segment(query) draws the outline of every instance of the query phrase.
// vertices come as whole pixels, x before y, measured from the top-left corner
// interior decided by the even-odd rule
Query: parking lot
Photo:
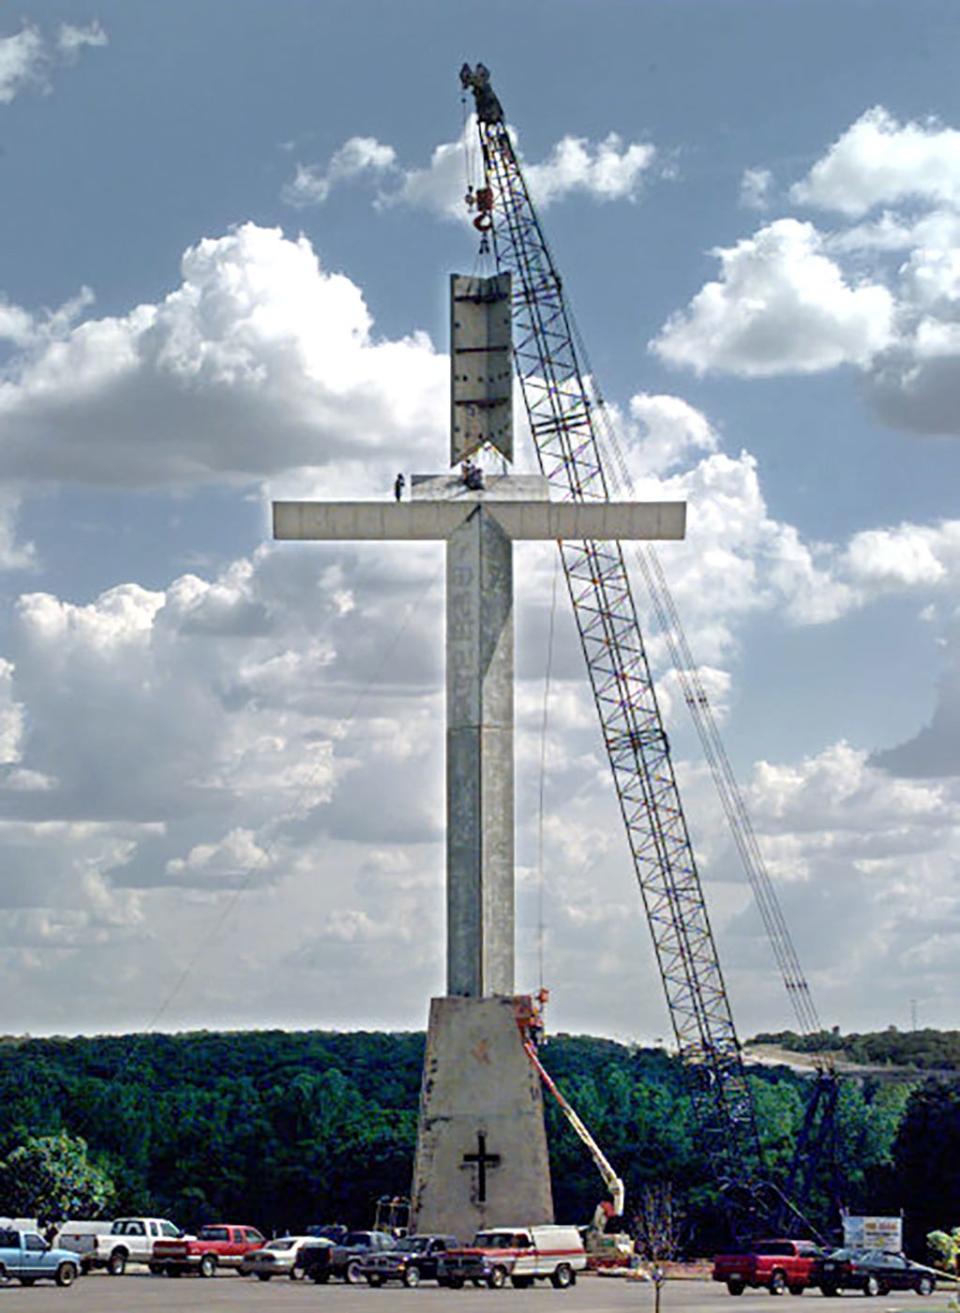
[[[0,1288],[0,1311],[13,1310],[35,1313],[141,1313],[172,1313],[176,1310],[220,1310],[289,1313],[330,1308],[331,1313],[365,1313],[425,1310],[491,1313],[498,1308],[567,1311],[571,1313],[621,1313],[622,1309],[654,1313],[654,1289],[650,1283],[598,1277],[582,1278],[572,1290],[557,1291],[547,1284],[526,1291],[474,1289],[452,1291],[425,1284],[415,1291],[392,1285],[376,1291],[365,1286],[327,1285],[279,1280],[263,1283],[230,1274],[210,1280],[187,1278],[178,1281],[138,1274],[115,1278],[97,1274],[80,1280],[72,1288],[62,1290],[45,1283],[28,1289],[14,1283]],[[661,1295],[661,1313],[788,1313],[794,1313],[794,1301],[787,1297],[776,1302],[767,1292],[748,1292],[734,1301],[724,1288],[708,1282],[683,1280],[665,1283]],[[849,1294],[824,1306],[823,1297],[816,1291],[806,1293],[805,1302],[830,1313],[891,1313],[896,1310],[919,1313],[946,1313],[951,1295],[941,1290],[926,1300],[912,1294],[871,1299]]]

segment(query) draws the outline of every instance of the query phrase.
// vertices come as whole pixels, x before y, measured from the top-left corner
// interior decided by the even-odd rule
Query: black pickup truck
[[[305,1277],[317,1283],[325,1283],[333,1276],[354,1284],[363,1283],[362,1264],[371,1254],[382,1252],[392,1247],[396,1241],[390,1234],[374,1231],[351,1231],[346,1234],[342,1243],[330,1245],[317,1244],[305,1247],[302,1251],[302,1263],[297,1259]]]
[[[457,1248],[458,1243],[455,1237],[447,1235],[416,1235],[397,1239],[391,1248],[381,1252],[367,1254],[361,1265],[361,1273],[371,1287],[379,1287],[391,1280],[401,1281],[406,1287],[417,1287],[422,1280],[436,1280],[438,1276],[438,1263],[447,1250]]]

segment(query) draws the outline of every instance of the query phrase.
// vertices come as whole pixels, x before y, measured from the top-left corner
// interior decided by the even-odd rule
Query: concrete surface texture
[[[437,1313],[475,1313],[492,1309],[548,1309],[560,1313],[654,1313],[654,1289],[650,1282],[585,1276],[569,1290],[557,1291],[542,1282],[528,1290],[491,1291],[484,1288],[449,1291],[429,1282],[409,1291],[393,1283],[380,1289],[334,1284],[323,1286],[286,1280],[263,1283],[227,1274],[207,1281],[189,1277],[178,1281],[138,1274],[115,1278],[100,1274],[83,1278],[67,1291],[45,1284],[28,1290],[12,1285],[0,1294],[4,1308],[41,1313],[125,1313],[195,1313],[199,1310],[260,1310],[264,1313],[316,1313],[321,1306],[339,1313],[386,1312],[402,1306],[406,1313],[422,1308]],[[661,1290],[661,1313],[727,1313],[735,1306],[738,1313],[771,1309],[771,1296],[765,1291],[747,1291],[734,1305],[725,1288],[709,1281],[668,1281]],[[842,1299],[843,1313],[878,1313],[877,1300],[846,1292]],[[922,1302],[922,1313],[946,1313],[953,1294],[942,1291]],[[913,1295],[885,1300],[879,1313],[890,1313],[891,1308],[909,1313],[921,1305]]]
[[[513,993],[514,918],[512,541],[521,539],[588,538],[654,539],[684,537],[684,503],[550,503],[547,480],[535,475],[488,474],[483,490],[469,490],[457,475],[411,475],[411,502],[283,502],[274,504],[274,537],[290,540],[443,539],[447,541],[447,974],[449,994],[470,997]]]
[[[419,1232],[451,1232],[467,1243],[478,1229],[493,1225],[530,1225],[554,1220],[540,1079],[524,1051],[517,1021],[518,999],[511,996],[486,998],[439,998],[431,1001],[421,1098],[418,1142],[414,1171],[411,1226]],[[529,1011],[529,998],[518,1002]]]
[[[414,486],[414,500],[408,503],[355,501],[322,503],[302,502],[278,502],[273,505],[274,537],[279,540],[326,541],[371,540],[444,540],[468,519],[479,503],[487,514],[495,518],[505,534],[513,540],[614,539],[682,540],[685,530],[685,503],[672,502],[640,503],[550,503],[509,497],[514,504],[497,504],[520,490],[507,484],[508,475],[489,479],[485,491],[468,492],[459,480],[451,480],[459,490],[453,498],[426,501]],[[447,480],[430,479],[430,490],[442,496]],[[543,481],[530,479],[535,485]]]
[[[513,396],[511,274],[507,272],[487,277],[451,274],[450,289],[451,327],[451,431],[450,464],[455,465],[488,443],[509,461],[513,460]]]
[[[413,1185],[414,1222],[418,1229],[453,1233],[466,1242],[484,1224],[529,1225],[554,1219],[539,1078],[523,1050],[514,1012],[514,822],[512,542],[524,538],[680,538],[684,531],[684,504],[551,504],[547,482],[540,477],[487,474],[483,489],[469,489],[457,475],[412,475],[410,502],[274,503],[274,537],[289,540],[445,539],[447,543],[446,653],[447,730],[447,998],[432,1000]]]
[[[477,997],[514,993],[514,874],[513,627],[512,544],[492,516],[480,507],[448,538],[446,579],[447,807],[447,987],[449,995]]]

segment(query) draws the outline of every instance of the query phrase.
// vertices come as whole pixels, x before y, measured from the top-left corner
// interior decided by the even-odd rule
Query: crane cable
[[[684,630],[656,548],[650,543],[634,546],[634,555],[667,645],[671,661],[707,760],[732,836],[753,893],[778,969],[802,1034],[815,1036],[823,1028],[755,831]],[[571,309],[570,322],[591,391],[598,435],[613,461],[606,466],[613,490],[632,496],[634,483],[610,411],[598,388],[581,334]]]
[[[750,885],[777,966],[802,1035],[817,1035],[823,1030],[821,1022],[741,790],[730,761],[655,546],[634,544],[634,557],[641,572],[658,623],[666,641],[671,662],[707,761],[732,837]],[[569,327],[584,368],[584,383],[590,395],[591,408],[597,420],[597,438],[612,460],[604,464],[613,491],[633,496],[634,484],[615,424],[591,366],[589,355],[572,309],[568,304]]]

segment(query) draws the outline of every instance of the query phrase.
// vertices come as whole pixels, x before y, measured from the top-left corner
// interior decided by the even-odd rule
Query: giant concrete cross
[[[505,1049],[488,1009],[452,1010],[436,1010],[456,999],[514,1002],[514,959],[513,542],[541,540],[681,539],[685,529],[685,503],[551,503],[546,479],[489,473],[478,488],[476,477],[464,478],[462,473],[412,476],[410,502],[275,502],[274,535],[276,539],[320,541],[446,541],[447,1000],[435,1000],[430,1022],[413,1209],[419,1227],[467,1236],[468,1226],[488,1220],[488,1186],[495,1178],[503,1196],[520,1206],[525,1176],[538,1176],[524,1222],[547,1221],[552,1212],[544,1142],[533,1164],[525,1144],[498,1144],[501,1166],[493,1177],[459,1170],[474,1162],[487,1165],[486,1142],[494,1120],[503,1138],[514,1120],[520,1141],[523,1118],[508,1111],[511,1080],[525,1086],[518,1096],[524,1108],[534,1093],[543,1138],[539,1087],[518,1043]],[[482,279],[452,276],[452,412],[450,465],[455,466],[486,446],[512,459],[509,275]],[[450,1045],[467,1054],[475,1078],[465,1105],[457,1082],[465,1080]],[[427,1095],[446,1108],[431,1118]],[[483,1106],[485,1097],[501,1106],[501,1117]],[[481,1157],[467,1152],[479,1142]],[[470,1200],[455,1200],[466,1188]]]
[[[532,476],[488,475],[484,490],[470,491],[458,476],[412,476],[412,502],[395,504],[360,502],[279,502],[274,505],[274,536],[279,539],[320,540],[446,540],[447,994],[472,997],[514,993],[514,713],[512,544],[516,540],[678,538],[684,533],[682,503],[582,504],[549,502],[546,481]]]

